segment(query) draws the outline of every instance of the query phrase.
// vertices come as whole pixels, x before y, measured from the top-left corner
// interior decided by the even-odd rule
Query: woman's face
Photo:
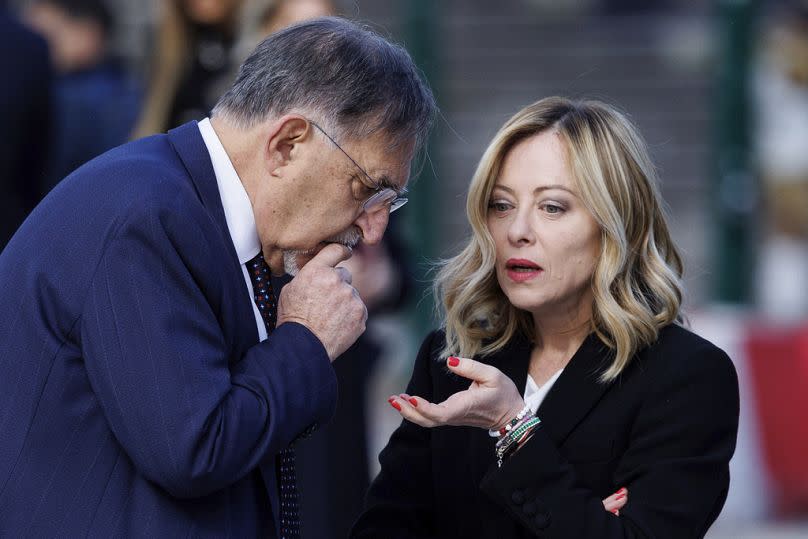
[[[598,224],[579,198],[561,139],[553,129],[521,141],[508,152],[488,203],[487,225],[496,247],[496,273],[500,287],[514,306],[533,313],[534,318],[561,317],[582,322],[591,318],[592,294],[590,283],[599,257],[601,233]]]

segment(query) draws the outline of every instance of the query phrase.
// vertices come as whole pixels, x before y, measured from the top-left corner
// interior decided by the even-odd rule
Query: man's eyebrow
[[[378,185],[383,188],[388,188],[400,194],[407,193],[408,189],[405,187],[400,188],[393,183],[389,176],[385,175],[381,175],[378,179]]]

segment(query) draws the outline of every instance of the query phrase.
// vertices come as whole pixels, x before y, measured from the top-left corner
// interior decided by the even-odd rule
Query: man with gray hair
[[[325,17],[270,35],[249,57],[209,118],[111,150],[68,176],[37,207],[0,256],[0,402],[0,536],[298,537],[293,442],[329,419],[336,402],[336,381],[331,363],[364,331],[367,313],[346,269],[338,267],[357,242],[378,243],[392,211],[404,204],[410,162],[426,137],[435,109],[432,95],[406,52],[367,29],[342,19]]]

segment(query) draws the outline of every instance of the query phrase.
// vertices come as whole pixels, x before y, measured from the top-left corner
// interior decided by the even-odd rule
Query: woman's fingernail
[[[418,405],[417,399],[413,397],[409,399],[409,402],[413,405],[411,406],[417,407]]]
[[[617,516],[619,516],[619,510],[617,509],[612,510],[614,511],[610,511]]]
[[[392,407],[394,407],[396,410],[401,411],[401,408],[400,404],[394,401],[391,401],[390,403]]]
[[[459,359],[455,357],[452,356],[448,358],[448,364],[453,367],[455,367],[459,365]]]

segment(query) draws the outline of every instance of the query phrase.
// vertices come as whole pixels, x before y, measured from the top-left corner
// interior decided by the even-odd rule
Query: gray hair
[[[416,148],[423,144],[430,128],[436,107],[433,96],[408,53],[401,47],[386,40],[365,26],[338,17],[325,17],[297,24],[273,34],[260,43],[242,65],[233,85],[220,99],[213,110],[213,116],[221,116],[237,126],[247,129],[270,117],[292,112],[313,112],[341,137],[360,138],[376,131],[383,131],[389,136],[392,146],[415,141]]]

